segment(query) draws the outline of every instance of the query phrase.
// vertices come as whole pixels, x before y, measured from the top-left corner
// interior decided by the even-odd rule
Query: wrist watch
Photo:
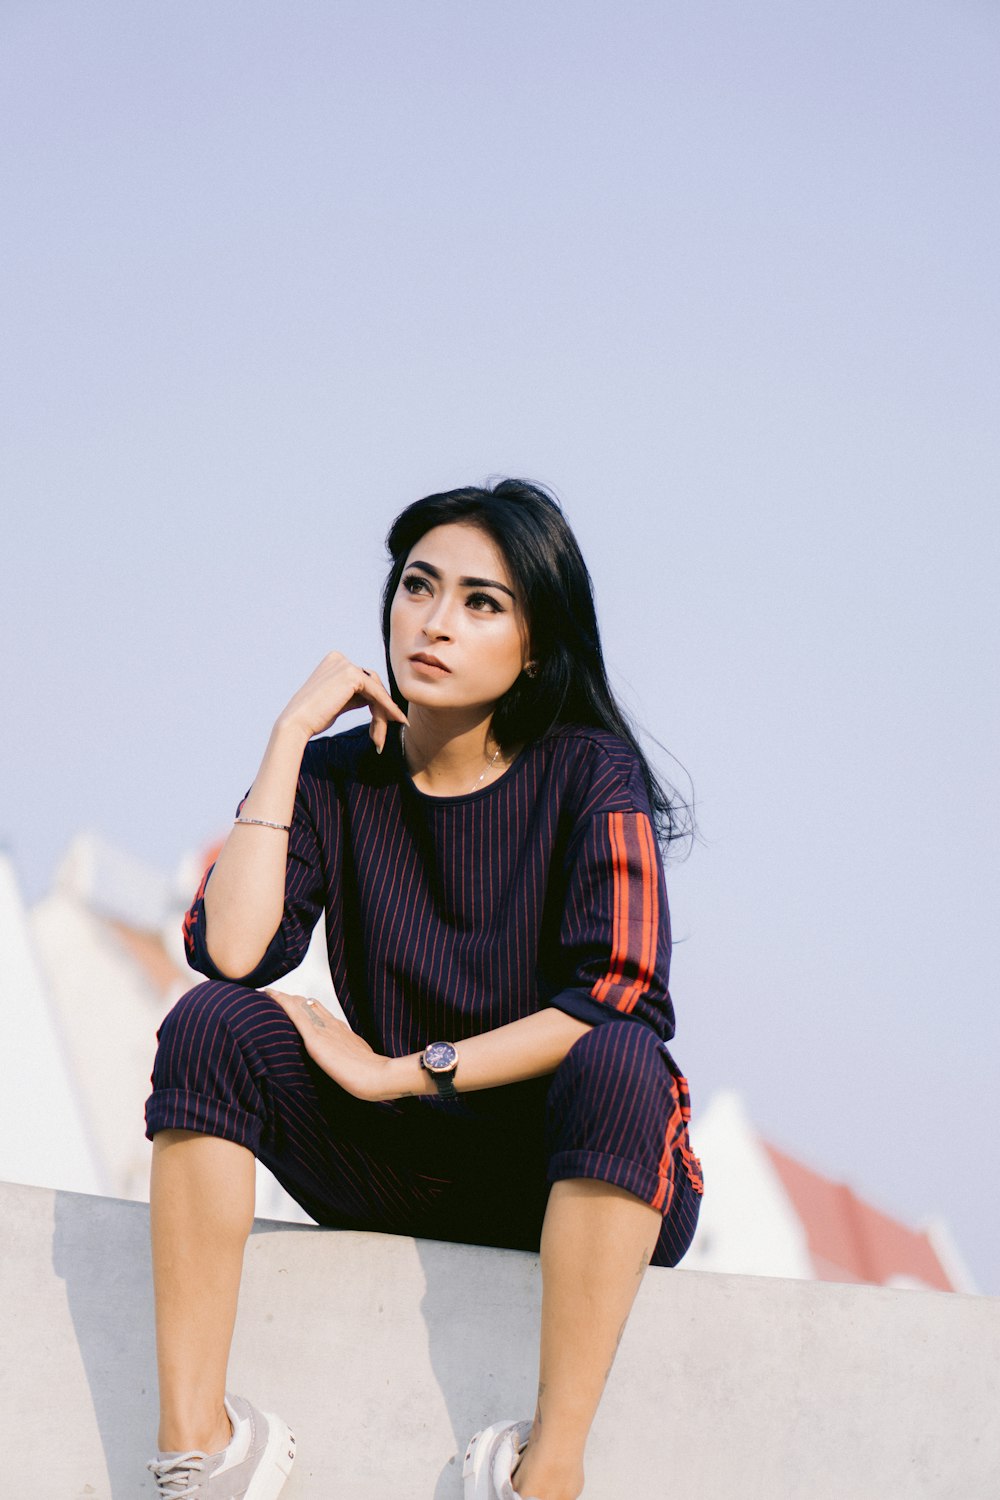
[[[440,1096],[447,1099],[457,1099],[458,1093],[453,1082],[458,1064],[458,1055],[454,1046],[446,1040],[430,1043],[420,1056],[420,1066],[429,1073]]]

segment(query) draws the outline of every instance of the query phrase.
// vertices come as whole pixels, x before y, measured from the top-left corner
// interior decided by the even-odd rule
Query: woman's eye
[[[403,588],[410,593],[416,593],[421,591],[428,586],[427,580],[418,575],[407,575],[402,579]]]
[[[500,613],[502,608],[492,596],[482,593],[475,593],[468,596],[467,603],[478,610],[485,608],[490,611]]]

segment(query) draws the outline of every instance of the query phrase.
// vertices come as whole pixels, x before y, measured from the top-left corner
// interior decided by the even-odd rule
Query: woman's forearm
[[[330,652],[286,705],[275,724],[257,777],[242,809],[242,816],[286,825],[291,823],[303,753],[310,739],[330,728],[345,710],[367,707],[372,717],[370,734],[378,750],[382,750],[390,722],[408,722],[375,672],[359,667],[338,652]],[[210,956],[218,969],[231,978],[242,978],[258,965],[283,918],[288,835],[273,828],[239,824],[233,827],[219,855],[205,893],[206,939]]]
[[[289,835],[274,828],[238,823],[233,826],[219,854],[205,892],[206,941],[211,958],[221,972],[235,978],[250,973],[262,957],[282,920]],[[279,720],[271,734],[260,768],[240,815],[283,824],[291,824],[303,753],[309,737],[300,726]]]
[[[527,1080],[554,1072],[575,1042],[592,1028],[588,1024],[553,1006],[514,1022],[455,1043],[459,1061],[453,1082],[459,1093],[501,1086]],[[386,1098],[414,1094],[434,1094],[437,1088],[431,1077],[420,1065],[420,1053],[389,1060]]]

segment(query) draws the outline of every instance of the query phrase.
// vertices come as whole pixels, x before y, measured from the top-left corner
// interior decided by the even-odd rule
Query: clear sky
[[[670,0],[254,3],[6,3],[0,15],[0,168],[2,175],[2,836],[31,898],[41,894],[70,835],[90,826],[165,869],[224,829],[282,704],[327,648],[378,665],[377,600],[388,520],[416,495],[506,472],[554,486],[591,562],[612,670],[628,704],[693,775],[704,841],[669,874],[675,925],[676,1049],[698,1098],[731,1084],[770,1138],[912,1221],[945,1215],[984,1289],[1000,1293],[1000,1133],[996,1128],[998,847],[998,203],[1000,14],[983,0],[680,5]]]

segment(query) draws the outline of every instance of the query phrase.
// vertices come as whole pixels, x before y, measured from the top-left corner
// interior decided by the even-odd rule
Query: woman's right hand
[[[368,706],[372,717],[369,734],[379,754],[383,749],[390,721],[407,724],[406,715],[395,703],[377,673],[357,666],[339,652],[330,652],[296,693],[279,716],[276,727],[294,727],[308,739],[327,730],[343,712]]]

